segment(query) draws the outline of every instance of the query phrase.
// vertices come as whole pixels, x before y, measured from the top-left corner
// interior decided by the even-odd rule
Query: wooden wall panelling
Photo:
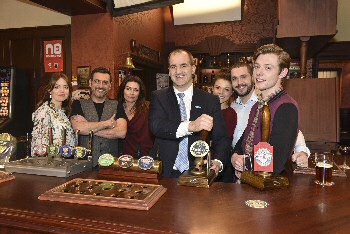
[[[336,34],[337,12],[337,0],[310,0],[306,1],[302,0],[278,0],[278,14],[279,24],[277,27],[277,38],[288,37],[312,36],[323,35],[332,35]]]
[[[288,93],[298,102],[301,119],[301,129],[305,137],[306,141],[327,142],[339,142],[339,82],[338,78],[327,78],[323,79],[290,79],[285,82],[285,87]]]

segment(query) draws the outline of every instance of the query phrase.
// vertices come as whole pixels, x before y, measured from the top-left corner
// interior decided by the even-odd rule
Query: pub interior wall
[[[112,89],[109,95],[112,98],[116,98],[118,86],[117,80],[118,71],[125,63],[128,51],[131,53],[129,43],[131,39],[136,40],[137,44],[142,44],[155,50],[163,52],[164,38],[164,29],[162,15],[163,15],[162,8],[148,11],[112,18],[109,13],[101,14],[74,16],[72,18],[72,74],[76,74],[76,70],[78,66],[89,66],[93,69],[99,66],[104,66],[110,70],[114,77],[113,82]]]
[[[169,7],[165,13],[165,42],[174,42],[176,46],[187,46],[194,45],[205,39],[206,37],[215,36],[220,36],[225,37],[236,44],[255,43],[259,42],[260,39],[274,36],[274,30],[277,19],[277,10],[278,0],[272,0],[260,1],[258,0],[245,0],[244,10],[241,21],[226,22],[207,24],[198,24],[173,26],[172,19]]]

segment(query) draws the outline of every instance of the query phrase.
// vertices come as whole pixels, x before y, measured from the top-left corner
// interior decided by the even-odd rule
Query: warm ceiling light
[[[176,25],[188,24],[203,23],[209,23],[230,21],[241,20],[241,0],[185,0],[184,3],[173,5],[173,9],[174,23]]]

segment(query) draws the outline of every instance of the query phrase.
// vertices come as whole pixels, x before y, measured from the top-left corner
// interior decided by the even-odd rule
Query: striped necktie
[[[183,137],[179,144],[179,149],[177,157],[175,161],[175,166],[181,173],[189,168],[188,155],[188,137]],[[181,121],[185,121],[187,120],[186,109],[185,104],[183,99],[185,95],[184,93],[178,93],[177,95],[179,96],[180,100],[179,104],[181,117]]]

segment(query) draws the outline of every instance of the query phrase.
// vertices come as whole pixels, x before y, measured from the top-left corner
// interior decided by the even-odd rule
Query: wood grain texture
[[[16,180],[1,184],[0,203],[0,230],[6,230],[10,229],[41,232],[62,233],[126,233],[253,233],[303,233],[307,232],[324,233],[346,233],[350,227],[350,194],[348,190],[350,183],[349,178],[334,177],[335,186],[323,188],[313,183],[314,175],[296,175],[290,179],[291,184],[288,188],[269,191],[260,191],[245,184],[236,184],[214,183],[209,189],[179,186],[176,185],[176,180],[170,179],[164,179],[159,182],[168,190],[149,211],[141,211],[54,202],[38,200],[38,196],[44,192],[65,182],[64,178],[45,177],[32,175],[16,174]],[[264,200],[270,205],[264,209],[254,209],[245,205],[245,200]],[[98,172],[93,173],[82,173],[78,177],[96,178]]]
[[[285,82],[285,88],[290,96],[291,96],[298,102],[301,121],[301,129],[307,141],[330,142],[338,142],[339,140],[339,95],[339,84],[337,78],[328,78],[326,79],[290,79]]]

